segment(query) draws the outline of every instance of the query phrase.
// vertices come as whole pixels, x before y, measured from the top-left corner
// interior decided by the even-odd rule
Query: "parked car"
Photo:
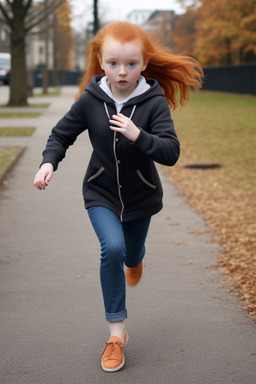
[[[8,53],[0,53],[0,81],[4,83],[5,84],[9,84],[10,77],[11,61],[11,55]]]

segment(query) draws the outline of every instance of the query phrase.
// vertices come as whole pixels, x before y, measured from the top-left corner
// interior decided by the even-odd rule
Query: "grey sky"
[[[173,10],[177,13],[181,13],[182,9],[176,0],[128,0],[124,1],[120,0],[99,0],[99,12],[101,17],[106,21],[125,20],[126,16],[132,11],[136,9],[150,9],[154,10],[156,9]],[[80,29],[87,22],[92,20],[92,8],[93,0],[74,0],[70,3],[72,3],[74,15],[74,20],[73,25],[76,29]]]

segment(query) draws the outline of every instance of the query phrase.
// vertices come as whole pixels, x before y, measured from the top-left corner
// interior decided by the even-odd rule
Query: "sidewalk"
[[[164,209],[153,218],[148,240],[143,280],[137,288],[127,289],[128,318],[126,324],[129,335],[129,341],[125,350],[126,365],[120,372],[109,374],[100,369],[100,353],[108,336],[108,328],[105,319],[99,279],[99,245],[83,207],[82,190],[82,180],[90,155],[91,149],[86,132],[80,136],[57,171],[47,190],[38,192],[33,186],[33,179],[41,159],[41,153],[52,127],[67,110],[73,101],[76,91],[74,87],[63,87],[61,97],[50,98],[51,105],[39,118],[30,120],[30,125],[38,128],[28,142],[27,149],[1,191],[0,210],[0,304],[1,308],[0,325],[0,384],[117,384],[256,384],[256,327],[241,308],[239,300],[226,294],[223,284],[223,277],[210,271],[215,262],[220,246],[211,242],[211,233],[200,216],[177,191],[175,187],[162,175],[164,191]]]

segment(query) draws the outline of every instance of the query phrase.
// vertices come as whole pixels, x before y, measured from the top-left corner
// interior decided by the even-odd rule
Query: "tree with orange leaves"
[[[71,9],[70,5],[68,1],[64,1],[54,12],[54,20],[55,18],[54,27],[54,65],[55,69],[64,69],[69,70],[73,69],[73,32],[71,26],[71,22],[72,18],[71,13]]]
[[[173,28],[171,34],[172,51],[177,54],[193,55],[195,47],[197,30],[196,29],[196,25],[198,18],[198,10],[193,7],[189,7],[185,13],[176,17],[174,23]]]
[[[256,0],[200,0],[202,1],[194,0],[192,5],[194,12],[194,16],[197,20],[195,27],[195,32],[192,36],[191,48],[195,57],[205,66],[209,65],[230,64],[235,64],[256,61]],[[184,37],[180,34],[180,45],[188,43],[191,32],[187,26],[183,31],[187,28],[188,32]],[[190,7],[188,8],[186,14],[179,17],[181,21],[189,20]],[[173,34],[173,41],[177,46],[177,33],[174,27]],[[184,5],[184,0],[179,1]]]

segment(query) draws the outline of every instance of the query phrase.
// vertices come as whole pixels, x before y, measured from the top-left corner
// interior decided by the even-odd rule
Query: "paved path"
[[[126,323],[130,338],[126,348],[126,366],[122,371],[112,374],[104,373],[100,367],[100,352],[108,335],[108,328],[105,322],[99,280],[99,246],[83,207],[81,188],[83,175],[90,155],[90,146],[86,134],[81,135],[68,154],[46,191],[37,191],[32,184],[33,178],[41,159],[40,155],[51,128],[71,104],[76,90],[71,87],[63,88],[61,97],[51,99],[51,105],[40,118],[31,120],[31,126],[37,126],[37,131],[29,141],[26,151],[1,191],[0,210],[0,284],[1,291],[0,342],[0,384],[96,384],[100,383],[155,384],[256,384],[256,327],[241,308],[238,300],[226,294],[222,282],[222,277],[212,272],[219,249],[218,245],[211,242],[211,235],[203,220],[179,193],[173,185],[162,175],[165,194],[164,208],[153,220],[149,235],[143,280],[137,288],[127,290],[128,318]]]

